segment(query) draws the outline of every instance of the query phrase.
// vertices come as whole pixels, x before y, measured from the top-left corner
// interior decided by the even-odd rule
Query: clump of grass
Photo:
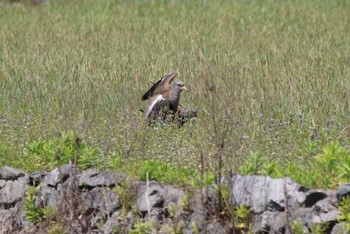
[[[336,142],[331,142],[323,147],[322,152],[311,158],[310,159],[307,172],[303,170],[303,166],[295,163],[291,162],[284,166],[275,162],[269,160],[266,156],[262,155],[257,152],[250,155],[245,163],[240,168],[239,172],[243,174],[255,174],[268,175],[277,178],[284,176],[289,176],[305,186],[311,187],[326,188],[334,189],[341,184],[349,181],[350,173],[350,162],[349,160],[350,154],[349,150],[341,146],[339,142],[335,141]]]
[[[64,165],[74,161],[77,155],[77,165],[82,169],[91,168],[89,167],[97,166],[100,159],[101,153],[99,149],[95,147],[89,147],[86,143],[82,142],[76,137],[72,131],[67,132],[61,132],[60,137],[51,139],[46,139],[44,140],[40,138],[28,144],[23,153],[20,167],[30,171],[37,170],[51,170],[58,166]]]
[[[53,207],[37,208],[35,206],[35,194],[38,188],[34,187],[29,187],[26,192],[24,201],[25,211],[25,218],[32,223],[35,224],[48,218],[54,211]]]
[[[350,230],[350,201],[349,197],[344,197],[346,198],[342,198],[342,199],[340,202],[339,209],[340,213],[338,217],[338,221],[342,222],[344,223],[344,227],[345,231],[349,232]]]

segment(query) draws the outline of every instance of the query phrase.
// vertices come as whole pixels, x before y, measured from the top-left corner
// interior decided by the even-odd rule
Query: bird
[[[151,118],[151,116],[161,116],[163,121],[169,114],[175,115],[178,110],[179,103],[180,99],[180,92],[187,90],[184,82],[180,81],[172,82],[179,73],[171,73],[164,76],[151,87],[141,98],[142,101],[149,100],[149,103],[146,110],[146,118]]]

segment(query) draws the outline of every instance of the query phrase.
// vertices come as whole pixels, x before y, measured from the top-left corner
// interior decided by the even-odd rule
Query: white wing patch
[[[152,111],[154,106],[159,102],[166,99],[163,98],[163,94],[162,96],[161,94],[157,96],[154,101],[150,104],[148,108],[147,107],[146,117],[148,117]]]

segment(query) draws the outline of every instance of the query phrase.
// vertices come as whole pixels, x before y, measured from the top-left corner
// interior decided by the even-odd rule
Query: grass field
[[[337,140],[346,152],[350,144],[349,113],[350,89],[350,2],[346,0],[318,1],[287,0],[183,1],[167,1],[53,0],[45,7],[31,7],[26,4],[0,2],[0,167],[5,165],[21,167],[27,170],[48,169],[49,160],[55,161],[54,157],[36,161],[28,147],[33,141],[39,142],[57,138],[60,132],[71,131],[99,153],[89,161],[89,166],[114,170],[121,169],[120,162],[140,165],[137,170],[150,160],[157,160],[198,171],[201,164],[201,155],[207,170],[217,172],[219,157],[223,158],[223,169],[238,172],[248,162],[253,168],[244,171],[259,173],[259,163],[263,161],[272,167],[278,166],[280,173],[288,175],[292,166],[295,171],[309,171],[314,164],[315,155],[322,153],[322,148]],[[189,91],[182,94],[181,101],[182,106],[198,109],[199,119],[178,130],[175,126],[166,126],[150,129],[145,126],[144,115],[138,110],[145,107],[140,98],[149,87],[163,75],[175,71],[179,73],[178,78],[186,82]],[[56,145],[52,143],[47,150],[54,154]],[[311,181],[310,185],[321,186]]]

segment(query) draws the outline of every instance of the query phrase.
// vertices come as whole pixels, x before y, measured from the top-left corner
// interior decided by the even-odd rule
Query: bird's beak
[[[182,85],[181,90],[186,91],[187,89],[184,85],[183,87]]]

